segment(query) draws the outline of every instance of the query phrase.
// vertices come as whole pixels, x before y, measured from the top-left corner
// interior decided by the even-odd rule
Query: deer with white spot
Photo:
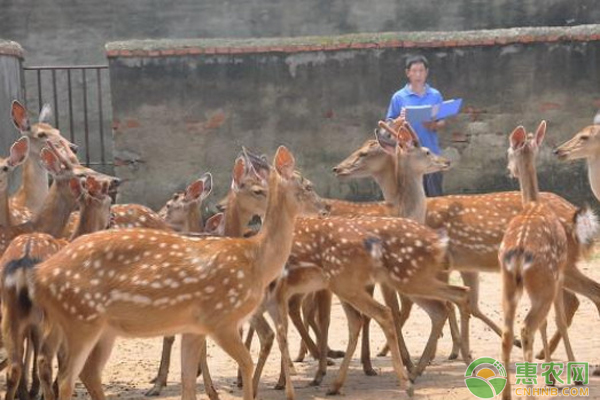
[[[69,180],[73,177],[75,177],[73,165],[49,140],[48,147],[41,150],[40,159],[44,168],[52,174],[56,183],[51,186],[49,193],[42,206],[42,208],[38,215],[28,222],[8,227],[0,227],[0,255],[2,255],[13,239],[25,233],[40,232],[47,233],[58,238],[66,225],[71,212],[76,206],[76,202],[69,188]]]
[[[563,283],[566,270],[568,250],[567,237],[568,233],[551,207],[539,200],[539,191],[535,164],[539,147],[542,143],[546,133],[546,122],[542,121],[534,134],[528,134],[522,126],[517,127],[510,135],[510,145],[508,151],[508,169],[513,177],[518,178],[521,190],[523,210],[509,223],[501,243],[498,256],[502,275],[503,293],[504,328],[502,338],[502,352],[504,365],[509,367],[513,338],[513,327],[516,309],[523,290],[526,290],[531,302],[531,306],[524,320],[521,335],[524,361],[531,363],[533,359],[533,341],[535,332],[539,330],[541,334],[546,362],[551,361],[546,332],[548,311],[554,306],[557,327],[563,339],[569,361],[575,361],[568,335],[568,328],[564,311],[563,294]],[[575,241],[585,243],[591,240],[594,232],[598,230],[598,221],[593,213],[583,212],[576,214],[574,221],[576,234]],[[503,392],[503,399],[511,399],[510,378]]]
[[[1,303],[2,307],[2,332],[8,356],[9,367],[5,400],[11,400],[15,398],[17,387],[19,391],[19,398],[23,400],[36,397],[39,390],[39,381],[34,362],[32,386],[31,391],[27,392],[27,376],[22,376],[28,361],[23,362],[25,337],[33,344],[27,348],[34,351],[34,360],[38,352],[41,335],[39,327],[39,314],[31,311],[32,303],[24,310],[19,307],[19,300],[26,285],[23,281],[26,268],[31,268],[50,257],[68,243],[63,239],[57,239],[46,233],[21,234],[12,241],[0,260],[0,273],[2,277]],[[110,222],[110,209],[111,199],[108,193],[108,185],[99,183],[92,177],[87,177],[84,189],[79,178],[71,177],[69,183],[71,193],[79,205],[82,215],[79,225],[70,240],[85,234],[107,228]]]
[[[482,320],[501,337],[502,332],[499,326],[481,311],[478,304],[479,292],[479,272],[500,272],[497,253],[502,238],[509,222],[522,208],[521,196],[519,192],[498,192],[485,194],[467,195],[451,195],[428,198],[426,224],[435,229],[446,228],[449,238],[449,265],[451,269],[459,271],[465,284],[470,287],[470,303],[472,315]],[[582,253],[581,245],[571,240],[569,234],[568,239],[568,262],[564,285],[567,290],[563,295],[567,320],[569,326],[579,305],[578,299],[572,292],[584,295],[594,302],[600,312],[600,285],[580,272],[576,264]],[[352,177],[372,176],[381,186],[384,196],[393,195],[397,190],[397,186],[392,185],[393,181],[389,176],[395,162],[394,158],[385,153],[375,141],[369,140],[355,153],[356,173],[344,173],[343,176]],[[577,211],[576,207],[563,198],[553,193],[542,192],[539,199],[548,204],[558,216],[565,229],[569,232],[573,230],[573,219]],[[558,331],[549,344],[551,351],[556,347],[560,339]],[[515,340],[515,344],[520,345],[519,341]]]
[[[163,208],[164,221],[170,226],[179,228],[178,232],[182,234],[190,234],[203,232],[201,209],[201,205],[212,190],[212,174],[206,173],[199,179],[188,186],[185,191],[176,194],[168,201],[168,205]],[[163,338],[163,344],[160,364],[157,376],[153,380],[154,386],[146,392],[146,396],[158,396],[163,388],[166,384],[169,371],[171,352],[175,337],[173,336],[168,336]],[[206,391],[210,399],[217,399],[218,396],[212,384],[206,362],[206,345],[204,340],[201,350],[200,364],[197,370],[203,374]]]
[[[302,204],[308,202],[320,207],[313,193],[307,193],[294,174],[295,161],[291,153],[283,146],[278,149],[269,178],[269,196],[264,225],[260,233],[250,238],[197,238],[144,229],[99,232],[78,239],[36,268],[28,280],[34,302],[42,307],[47,322],[59,326],[69,354],[59,372],[59,400],[70,400],[76,379],[79,375],[93,398],[103,399],[101,373],[117,336],[142,337],[184,333],[182,348],[182,391],[184,400],[195,399],[195,378],[200,346],[199,335],[208,335],[240,364],[244,384],[243,395],[244,400],[253,400],[252,360],[239,335],[238,328],[260,305],[267,286],[280,275],[292,245],[294,220]],[[78,292],[72,287],[61,293],[63,300],[58,300],[59,288],[63,288],[69,272],[80,272],[81,279],[77,283]],[[54,353],[58,342],[57,338],[45,337],[40,362],[47,356]],[[47,400],[53,399],[52,393],[43,393]]]
[[[8,192],[9,188],[9,179],[16,167],[22,164],[26,160],[29,150],[29,139],[26,137],[22,137],[13,144],[10,149],[9,157],[4,159],[0,158],[0,227],[8,227],[18,222],[13,220],[10,212],[9,201],[9,196]]]
[[[38,124],[31,124],[24,106],[15,100],[12,104],[11,113],[13,123],[23,136],[29,138],[29,155],[23,166],[21,186],[11,199],[10,207],[16,221],[25,222],[40,211],[49,192],[48,172],[42,165],[40,155],[42,148],[46,146],[47,140],[59,148],[63,144],[64,151],[68,152],[67,157],[73,166],[77,163],[76,158],[70,149],[76,149],[76,146],[65,139],[58,130],[49,124],[52,114],[50,106],[45,104],[39,114]]]

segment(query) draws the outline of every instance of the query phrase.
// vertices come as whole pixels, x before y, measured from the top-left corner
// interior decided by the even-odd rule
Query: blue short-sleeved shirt
[[[395,93],[391,99],[387,114],[386,119],[393,119],[399,116],[402,108],[408,106],[433,105],[443,102],[443,98],[440,92],[426,84],[424,94],[420,95],[412,91],[407,83],[406,86]],[[413,126],[420,140],[422,146],[429,148],[434,154],[440,154],[441,150],[439,147],[437,133],[429,130],[419,123]]]

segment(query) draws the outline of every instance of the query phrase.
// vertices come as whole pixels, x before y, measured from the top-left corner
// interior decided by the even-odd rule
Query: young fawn
[[[532,363],[534,334],[539,329],[541,334],[546,361],[550,362],[550,353],[546,336],[547,314],[554,304],[557,328],[563,338],[569,362],[575,360],[569,339],[563,301],[563,284],[567,261],[567,233],[553,209],[540,200],[535,163],[539,148],[545,136],[546,122],[542,121],[534,135],[528,134],[522,126],[517,127],[510,135],[510,146],[508,152],[508,167],[512,176],[519,179],[523,205],[522,211],[511,220],[503,237],[498,254],[501,270],[503,286],[503,294],[504,328],[502,338],[502,352],[504,367],[509,368],[513,337],[513,327],[516,308],[524,288],[527,292],[531,301],[531,308],[525,318],[521,332],[524,360]],[[577,238],[581,242],[587,242],[598,227],[598,222],[592,213],[578,213],[575,218],[576,232],[583,234]],[[511,398],[510,379],[503,393],[503,398],[507,399]],[[588,230],[582,229],[585,225],[593,228]]]
[[[9,364],[6,400],[13,400],[18,386],[20,399],[35,398],[37,394],[39,386],[34,362],[33,381],[31,392],[27,393],[27,381],[23,375],[24,368],[28,363],[23,361],[25,337],[30,337],[34,350],[34,355],[37,355],[41,333],[39,327],[39,314],[31,311],[31,303],[25,310],[19,307],[20,297],[26,295],[21,291],[26,290],[23,273],[51,256],[68,243],[63,239],[57,239],[48,234],[42,233],[21,234],[12,241],[0,260],[0,269],[2,277],[1,303],[2,307],[2,333],[7,351]],[[111,199],[108,193],[108,185],[102,185],[92,177],[87,177],[84,189],[78,178],[72,177],[69,182],[71,193],[79,205],[82,216],[71,240],[82,235],[107,228],[110,222],[110,209]]]
[[[61,338],[69,351],[59,373],[59,400],[70,400],[77,375],[83,381],[92,397],[102,398],[101,373],[117,336],[162,336],[183,333],[182,368],[182,399],[194,399],[196,371],[200,346],[199,335],[208,335],[237,361],[242,371],[244,400],[253,400],[252,379],[252,360],[239,335],[239,325],[252,314],[261,303],[266,287],[279,276],[291,250],[294,220],[302,204],[316,202],[314,193],[307,193],[294,175],[295,162],[291,153],[283,146],[278,149],[269,178],[269,200],[263,228],[260,233],[250,238],[191,238],[155,230],[139,229],[100,232],[77,239],[37,267],[28,280],[34,303],[42,307],[47,322],[60,326],[62,338],[45,337],[40,362],[40,370],[45,357],[54,353]],[[52,393],[44,393],[45,398],[52,399]]]

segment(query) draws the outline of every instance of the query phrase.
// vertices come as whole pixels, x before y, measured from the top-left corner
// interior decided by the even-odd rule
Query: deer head
[[[190,232],[190,228],[189,224],[192,218],[196,220],[197,225],[193,230],[197,231],[201,230],[201,215],[200,208],[201,204],[211,192],[212,188],[212,174],[206,173],[199,179],[188,186],[185,191],[176,193],[159,212],[162,218],[175,229]]]
[[[580,131],[571,139],[557,147],[554,151],[554,154],[562,161],[586,158],[596,158],[600,153],[600,125],[592,125],[586,127]]]
[[[71,163],[78,163],[77,158],[74,153],[77,151],[77,146],[64,138],[60,133],[60,131],[49,124],[52,115],[52,111],[49,104],[45,104],[40,112],[38,123],[32,125],[29,120],[25,107],[15,100],[12,104],[12,119],[15,126],[21,133],[24,136],[28,137],[31,141],[30,146],[34,154],[39,154],[41,150],[46,144],[49,141],[58,146],[60,144],[64,145],[63,149]]]
[[[26,160],[29,150],[29,139],[26,137],[22,137],[13,144],[10,149],[10,154],[8,158],[4,159],[0,159],[0,191],[6,191],[8,188],[8,180],[10,175],[15,168],[20,165]]]

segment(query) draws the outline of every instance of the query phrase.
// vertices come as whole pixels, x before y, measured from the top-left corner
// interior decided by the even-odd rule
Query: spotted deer
[[[430,152],[427,148],[421,147],[416,134],[401,118],[393,122],[393,127],[380,121],[379,128],[375,130],[376,140],[368,142],[335,167],[334,171],[340,176],[349,177],[377,172],[377,180],[381,183],[388,183],[385,187],[386,205],[393,215],[412,219],[421,223],[425,223],[426,207],[426,200],[422,182],[424,174],[449,169],[450,162]],[[437,301],[426,299],[413,299],[425,309],[432,321],[432,330],[425,350],[414,372],[415,376],[421,373],[434,355],[437,341],[449,312],[447,306]],[[460,344],[457,323],[452,313],[451,328],[454,346],[451,358],[455,358],[458,354]],[[403,312],[397,319],[398,328],[402,327],[408,316],[406,309],[413,302],[401,295]],[[363,330],[363,363],[367,362],[369,353],[368,332],[368,320]],[[392,162],[387,162],[390,155]],[[411,365],[409,360],[406,364]]]
[[[33,215],[39,212],[49,192],[48,172],[42,166],[40,155],[42,148],[46,146],[46,142],[50,141],[56,146],[64,145],[68,158],[72,165],[76,165],[76,158],[70,149],[76,149],[75,145],[67,141],[56,128],[48,124],[53,112],[48,104],[43,106],[37,123],[31,124],[25,107],[15,100],[11,108],[12,121],[21,134],[30,140],[30,149],[29,156],[23,166],[22,182],[17,192],[11,199],[10,207],[16,221],[25,222]]]
[[[568,330],[562,297],[562,290],[567,261],[567,234],[557,215],[547,204],[539,201],[539,193],[535,163],[538,150],[543,141],[546,131],[546,122],[542,121],[534,134],[527,134],[522,126],[517,127],[510,135],[510,144],[508,152],[508,167],[511,175],[519,180],[523,205],[522,211],[510,221],[501,243],[498,256],[501,269],[503,288],[502,294],[503,298],[504,326],[502,338],[502,352],[504,365],[510,365],[510,353],[512,348],[514,319],[520,296],[525,288],[531,301],[531,307],[524,320],[521,332],[524,361],[533,362],[533,341],[535,332],[539,329],[542,339],[546,362],[551,361],[546,332],[547,316],[552,305],[554,305],[557,327],[563,339],[569,361],[575,361],[568,335]],[[594,231],[598,231],[598,222],[594,214],[583,212],[575,215],[575,231],[580,235],[575,239],[585,243],[590,240]],[[503,398],[511,399],[510,379],[503,393]]]
[[[39,329],[39,314],[31,311],[31,303],[24,311],[19,308],[19,300],[23,293],[18,289],[23,289],[24,285],[17,283],[24,278],[20,273],[27,269],[35,268],[36,264],[47,259],[68,243],[63,239],[57,239],[47,233],[31,233],[21,235],[12,241],[0,260],[0,273],[2,277],[1,303],[2,307],[2,333],[7,351],[9,364],[7,384],[6,400],[13,400],[19,387],[19,399],[36,398],[39,388],[39,383],[35,367],[32,374],[33,382],[31,391],[27,393],[27,377],[23,376],[24,366],[29,363],[23,362],[25,337],[29,337],[34,349],[34,354],[37,355],[41,333]],[[84,189],[79,179],[74,177],[69,180],[69,187],[81,210],[82,216],[71,240],[82,235],[107,228],[110,222],[110,209],[111,199],[108,193],[108,185],[102,185],[92,177],[87,177]]]
[[[79,375],[92,396],[102,398],[101,372],[117,336],[160,336],[183,333],[182,354],[182,399],[195,399],[195,376],[200,346],[199,335],[208,335],[236,360],[242,370],[244,400],[253,399],[252,378],[252,360],[238,333],[239,326],[260,304],[266,287],[279,276],[291,249],[294,219],[302,203],[316,202],[314,193],[307,193],[293,174],[295,163],[293,155],[282,145],[276,153],[269,179],[269,199],[263,229],[252,238],[197,238],[144,229],[113,230],[87,235],[76,240],[37,267],[28,280],[28,292],[33,294],[32,302],[41,306],[47,321],[61,328],[61,335],[68,351],[64,366],[59,373],[59,400],[71,399],[75,380]],[[39,368],[49,368],[46,357],[56,351],[57,338],[45,337]],[[66,280],[73,282],[69,289],[64,286]],[[52,393],[44,393],[45,398],[52,399]]]
[[[13,144],[10,149],[9,155],[10,156],[4,159],[0,158],[0,226],[4,227],[8,227],[16,223],[11,216],[9,204],[9,196],[8,192],[9,188],[9,179],[16,167],[22,164],[26,160],[29,150],[29,139],[26,137],[22,137]]]
[[[168,205],[164,207],[163,218],[168,225],[172,227],[179,227],[178,231],[183,234],[198,233],[203,232],[202,220],[200,207],[204,199],[209,195],[212,190],[212,174],[206,173],[199,179],[188,185],[185,191],[176,194],[169,200]],[[162,388],[166,385],[170,363],[171,352],[175,337],[173,336],[168,336],[163,339],[163,345],[160,364],[158,374],[153,380],[154,386],[146,392],[146,396],[158,396]],[[203,343],[201,360],[199,371],[204,372],[205,389],[210,399],[216,399],[218,396],[212,384],[206,364],[205,352],[207,351]]]
[[[67,222],[70,214],[77,204],[69,188],[69,180],[75,176],[73,166],[70,161],[61,154],[53,144],[49,140],[48,147],[41,150],[40,159],[44,168],[53,175],[54,180],[56,183],[51,186],[49,193],[42,206],[41,210],[38,215],[31,220],[21,224],[8,227],[0,227],[0,254],[3,254],[13,239],[25,233],[40,232],[47,233],[55,237],[59,237]]]
[[[449,238],[450,269],[459,271],[465,284],[470,287],[470,303],[472,315],[482,320],[501,337],[502,332],[498,325],[483,313],[478,307],[479,282],[478,273],[483,272],[499,272],[497,253],[502,238],[509,222],[522,208],[520,192],[500,192],[495,193],[468,195],[449,195],[427,199],[427,210],[426,225],[435,229],[446,228]],[[581,245],[571,240],[572,235],[568,235],[568,262],[564,285],[567,290],[563,295],[567,320],[569,326],[580,302],[571,292],[582,294],[592,300],[600,312],[600,285],[580,272],[575,264],[581,255]],[[378,148],[374,142],[368,142],[363,145],[354,162],[363,175],[356,174],[356,176],[373,176],[378,183],[391,181],[386,175],[393,165],[394,159]],[[553,193],[541,192],[540,199],[552,208],[567,231],[573,232],[573,219],[578,209],[561,197]],[[550,341],[550,349],[553,350],[561,339],[558,333]],[[381,188],[384,193],[393,193],[397,189],[390,185]],[[386,168],[376,167],[387,164]],[[519,341],[515,340],[515,344],[520,345]]]

